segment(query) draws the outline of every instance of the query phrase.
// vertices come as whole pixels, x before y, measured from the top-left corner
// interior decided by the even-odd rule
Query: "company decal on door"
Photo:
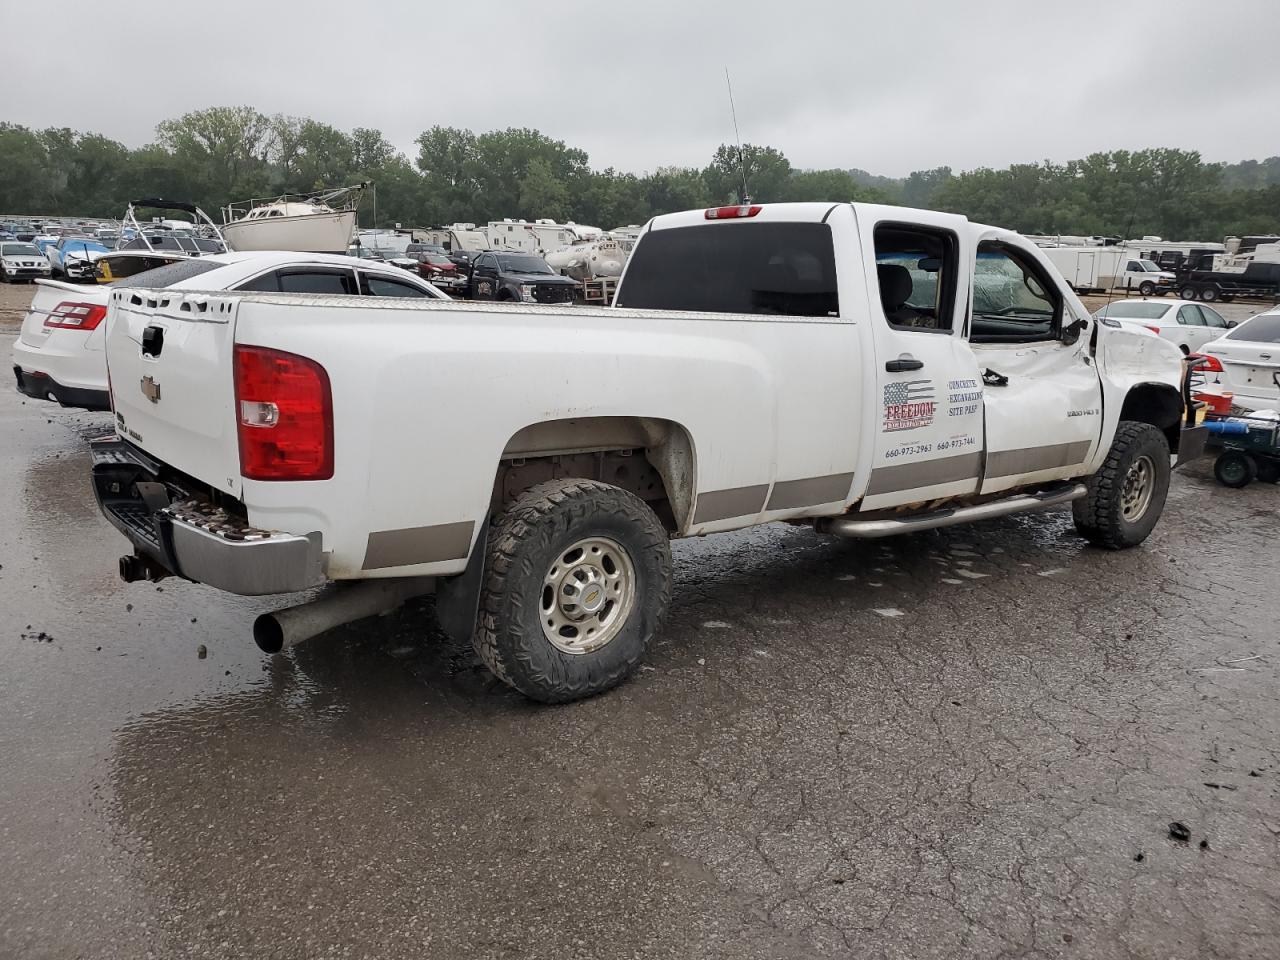
[[[934,398],[933,381],[927,380],[902,381],[886,384],[884,388],[884,415],[883,432],[910,430],[928,426],[933,422],[937,404]]]

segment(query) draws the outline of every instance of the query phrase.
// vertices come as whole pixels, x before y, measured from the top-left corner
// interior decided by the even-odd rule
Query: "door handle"
[[[901,359],[891,360],[886,362],[885,367],[886,372],[894,373],[912,371],[922,369],[924,365],[923,361],[911,358],[899,358]]]

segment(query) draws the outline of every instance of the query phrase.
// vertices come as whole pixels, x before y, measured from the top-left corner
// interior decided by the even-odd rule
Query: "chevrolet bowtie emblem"
[[[160,384],[155,381],[150,375],[142,377],[140,384],[142,393],[153,403],[158,403],[161,396]]]

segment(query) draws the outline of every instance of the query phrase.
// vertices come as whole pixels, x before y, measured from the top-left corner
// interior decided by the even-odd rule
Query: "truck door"
[[[1089,348],[1091,319],[1073,295],[1069,296],[1055,280],[1051,265],[1034,247],[1003,231],[979,239],[974,262],[969,340],[980,370],[985,416],[985,442],[981,492],[985,494],[1037,482],[1079,476],[1100,440],[1102,420],[1101,384]]]
[[[874,250],[874,273],[868,276],[871,322],[873,328],[875,385],[870,404],[871,470],[860,509],[872,510],[976,492],[979,483],[983,437],[982,391],[977,362],[962,332],[969,294],[967,262],[973,257],[961,219],[911,210],[909,220],[890,208],[868,208],[881,211],[884,219],[875,220],[860,211],[859,226],[864,250]]]

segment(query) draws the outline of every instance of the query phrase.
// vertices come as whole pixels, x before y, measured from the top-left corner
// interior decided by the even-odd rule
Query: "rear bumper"
[[[20,366],[13,366],[19,392],[27,396],[39,399],[47,399],[51,397],[64,406],[106,411],[110,409],[109,393],[105,390],[73,387],[62,384],[45,373],[24,371]]]
[[[297,592],[326,582],[320,534],[303,536],[253,529],[246,521],[194,495],[178,481],[163,476],[164,468],[131,445],[112,437],[91,441],[92,475],[95,497],[104,516],[133,544],[137,556],[148,559],[150,568],[161,567],[160,577],[170,573],[240,595],[263,595]]]

